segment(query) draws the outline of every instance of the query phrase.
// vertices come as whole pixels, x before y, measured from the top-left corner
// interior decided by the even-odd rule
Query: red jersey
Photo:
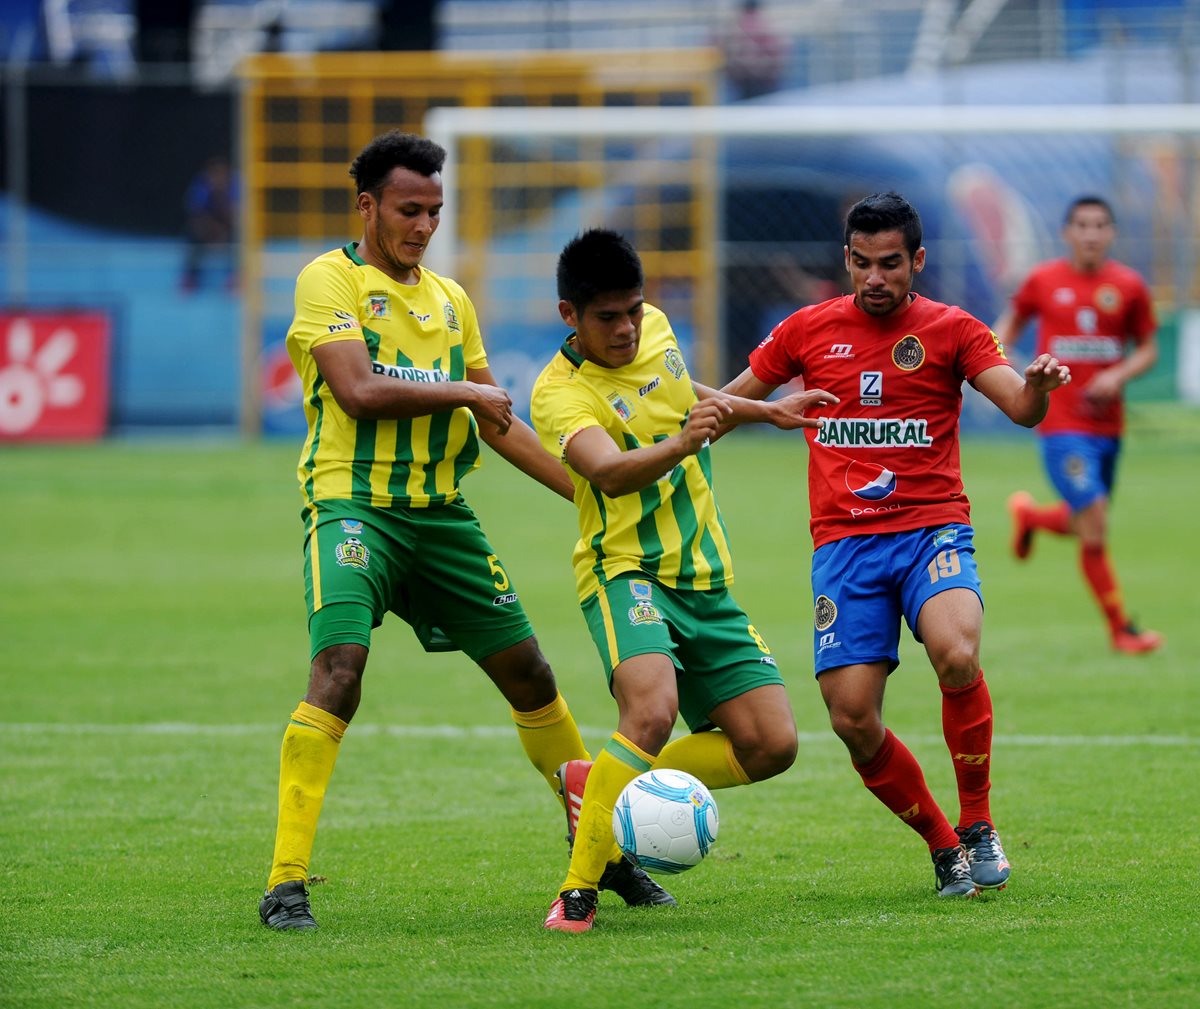
[[[969,503],[962,486],[957,429],[962,402],[962,383],[995,366],[1009,367],[1002,347],[987,326],[962,310],[915,295],[905,310],[881,318],[859,310],[850,295],[803,308],[780,323],[749,357],[753,375],[773,386],[801,376],[806,388],[821,388],[839,397],[840,403],[822,408],[822,427],[804,430],[809,444],[809,489],[813,546],[855,535],[898,532],[950,523],[970,523]]]
[[[1068,432],[1118,437],[1123,429],[1123,408],[1120,398],[1101,404],[1094,403],[1083,394],[1092,376],[1124,358],[1128,339],[1141,344],[1157,330],[1148,288],[1137,272],[1119,263],[1108,260],[1092,273],[1078,271],[1068,260],[1062,259],[1040,264],[1029,275],[1013,297],[1013,307],[1020,319],[1039,318],[1036,354],[1049,353],[1071,368],[1073,382],[1055,391],[1046,416],[1037,429],[1041,435]]]

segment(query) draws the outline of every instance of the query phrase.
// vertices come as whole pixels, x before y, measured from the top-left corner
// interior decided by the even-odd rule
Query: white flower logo
[[[29,319],[18,318],[12,322],[6,335],[8,363],[0,371],[0,434],[19,434],[33,428],[47,408],[68,408],[77,405],[83,398],[85,390],[83,381],[78,376],[59,373],[75,354],[78,344],[76,334],[69,329],[58,328],[38,350],[34,351],[34,329]]]

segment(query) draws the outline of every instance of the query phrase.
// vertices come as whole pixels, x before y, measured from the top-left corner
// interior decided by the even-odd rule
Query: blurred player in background
[[[284,733],[280,768],[278,826],[272,866],[259,914],[274,929],[315,929],[305,884],[321,805],[344,732],[358,707],[372,631],[390,610],[409,623],[426,650],[462,650],[486,672],[511,706],[515,727],[530,760],[556,792],[559,765],[589,756],[507,574],[459,490],[459,480],[479,464],[479,437],[520,470],[570,500],[575,490],[557,460],[543,450],[531,428],[513,415],[510,397],[493,380],[472,303],[459,285],[419,265],[440,220],[444,149],[424,138],[392,131],[371,141],[352,164],[363,237],[313,260],[299,275],[287,348],[302,381],[309,432],[298,463],[305,529],[304,565],[312,662],[308,690]],[[612,884],[628,901],[639,902],[657,886],[627,863]]]
[[[844,742],[867,789],[925,840],[933,859],[937,894],[962,898],[1005,886],[1011,872],[992,819],[989,801],[993,710],[979,657],[983,610],[969,511],[960,473],[958,428],[963,380],[968,381],[1016,423],[1031,427],[1044,417],[1050,391],[1070,380],[1068,370],[1043,354],[1018,376],[989,328],[960,309],[925,299],[910,289],[925,261],[920,218],[913,207],[896,193],[872,195],[851,207],[845,221],[845,261],[854,293],[801,309],[780,323],[750,356],[749,367],[724,391],[760,399],[796,377],[839,398],[823,412],[820,429],[806,432],[809,448],[815,670],[834,731]],[[957,828],[939,810],[913,754],[882,722],[882,709],[887,678],[897,666],[901,616],[925,648],[941,688],[943,733],[954,765],[960,808]]]
[[[572,760],[560,772],[573,845],[569,871],[545,922],[546,929],[573,932],[589,931],[596,912],[598,883],[615,846],[612,828],[613,807],[625,785],[654,766],[686,770],[714,789],[767,779],[792,765],[797,745],[794,717],[771,651],[730,594],[732,559],[713,492],[708,442],[722,424],[764,421],[785,429],[817,424],[803,412],[832,398],[816,389],[768,404],[729,397],[692,381],[666,316],[643,301],[643,267],[633,246],[615,232],[597,229],[578,236],[561,251],[557,271],[560,315],[573,331],[533,386],[532,418],[543,445],[560,457],[573,482],[581,532],[573,557],[579,598],[619,710],[618,728],[593,763]],[[667,743],[680,712],[693,734]]]
[[[1147,285],[1135,271],[1107,257],[1116,233],[1110,204],[1098,196],[1077,197],[1068,208],[1062,233],[1070,256],[1038,265],[1022,283],[995,329],[999,339],[1012,346],[1032,317],[1039,318],[1036,353],[1050,353],[1070,367],[1075,386],[1055,398],[1039,430],[1042,458],[1049,480],[1063,500],[1040,507],[1026,491],[1015,492],[1008,502],[1014,525],[1013,551],[1020,560],[1029,557],[1037,530],[1079,537],[1082,573],[1106,620],[1112,645],[1119,652],[1144,654],[1161,646],[1163,638],[1153,631],[1138,629],[1127,615],[1107,550],[1107,521],[1123,427],[1122,391],[1127,382],[1152,368],[1157,359],[1156,323]]]

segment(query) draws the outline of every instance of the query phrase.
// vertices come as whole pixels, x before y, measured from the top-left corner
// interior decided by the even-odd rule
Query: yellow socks
[[[267,888],[272,889],[281,882],[307,879],[310,858],[324,795],[335,764],[341,739],[348,724],[328,712],[302,701],[292,715],[284,736],[281,751],[277,832],[272,866]]]
[[[582,810],[576,833],[569,870],[560,892],[571,889],[597,889],[601,875],[614,853],[612,819],[615,803],[624,787],[638,775],[650,769],[654,758],[619,733],[615,733],[594,761],[585,786]]]
[[[511,709],[511,715],[521,743],[530,761],[546,780],[557,796],[558,782],[555,773],[561,764],[574,759],[589,759],[589,755],[583,743],[577,726],[562,696],[558,694],[554,701],[542,708],[527,713]]]
[[[749,784],[751,780],[736,758],[731,741],[725,734],[719,731],[707,731],[689,734],[669,743],[654,761],[654,768],[671,768],[687,772],[699,779],[710,789],[719,789]]]

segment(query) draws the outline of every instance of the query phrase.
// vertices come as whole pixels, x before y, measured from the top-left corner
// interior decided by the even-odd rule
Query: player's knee
[[[831,708],[829,713],[831,726],[836,734],[853,752],[877,737],[882,726],[878,713],[872,708],[863,709],[845,708]]]
[[[642,749],[656,755],[667,742],[675,723],[678,713],[675,707],[664,700],[662,703],[641,705],[636,712],[626,712],[621,719],[622,733]]]
[[[759,744],[754,762],[755,770],[746,769],[756,781],[766,779],[782,773],[792,766],[799,750],[794,725],[790,731],[776,731],[766,734]]]
[[[935,667],[940,683],[944,686],[951,688],[967,686],[977,678],[980,670],[978,649],[973,642],[962,640],[943,649],[937,657]]]

